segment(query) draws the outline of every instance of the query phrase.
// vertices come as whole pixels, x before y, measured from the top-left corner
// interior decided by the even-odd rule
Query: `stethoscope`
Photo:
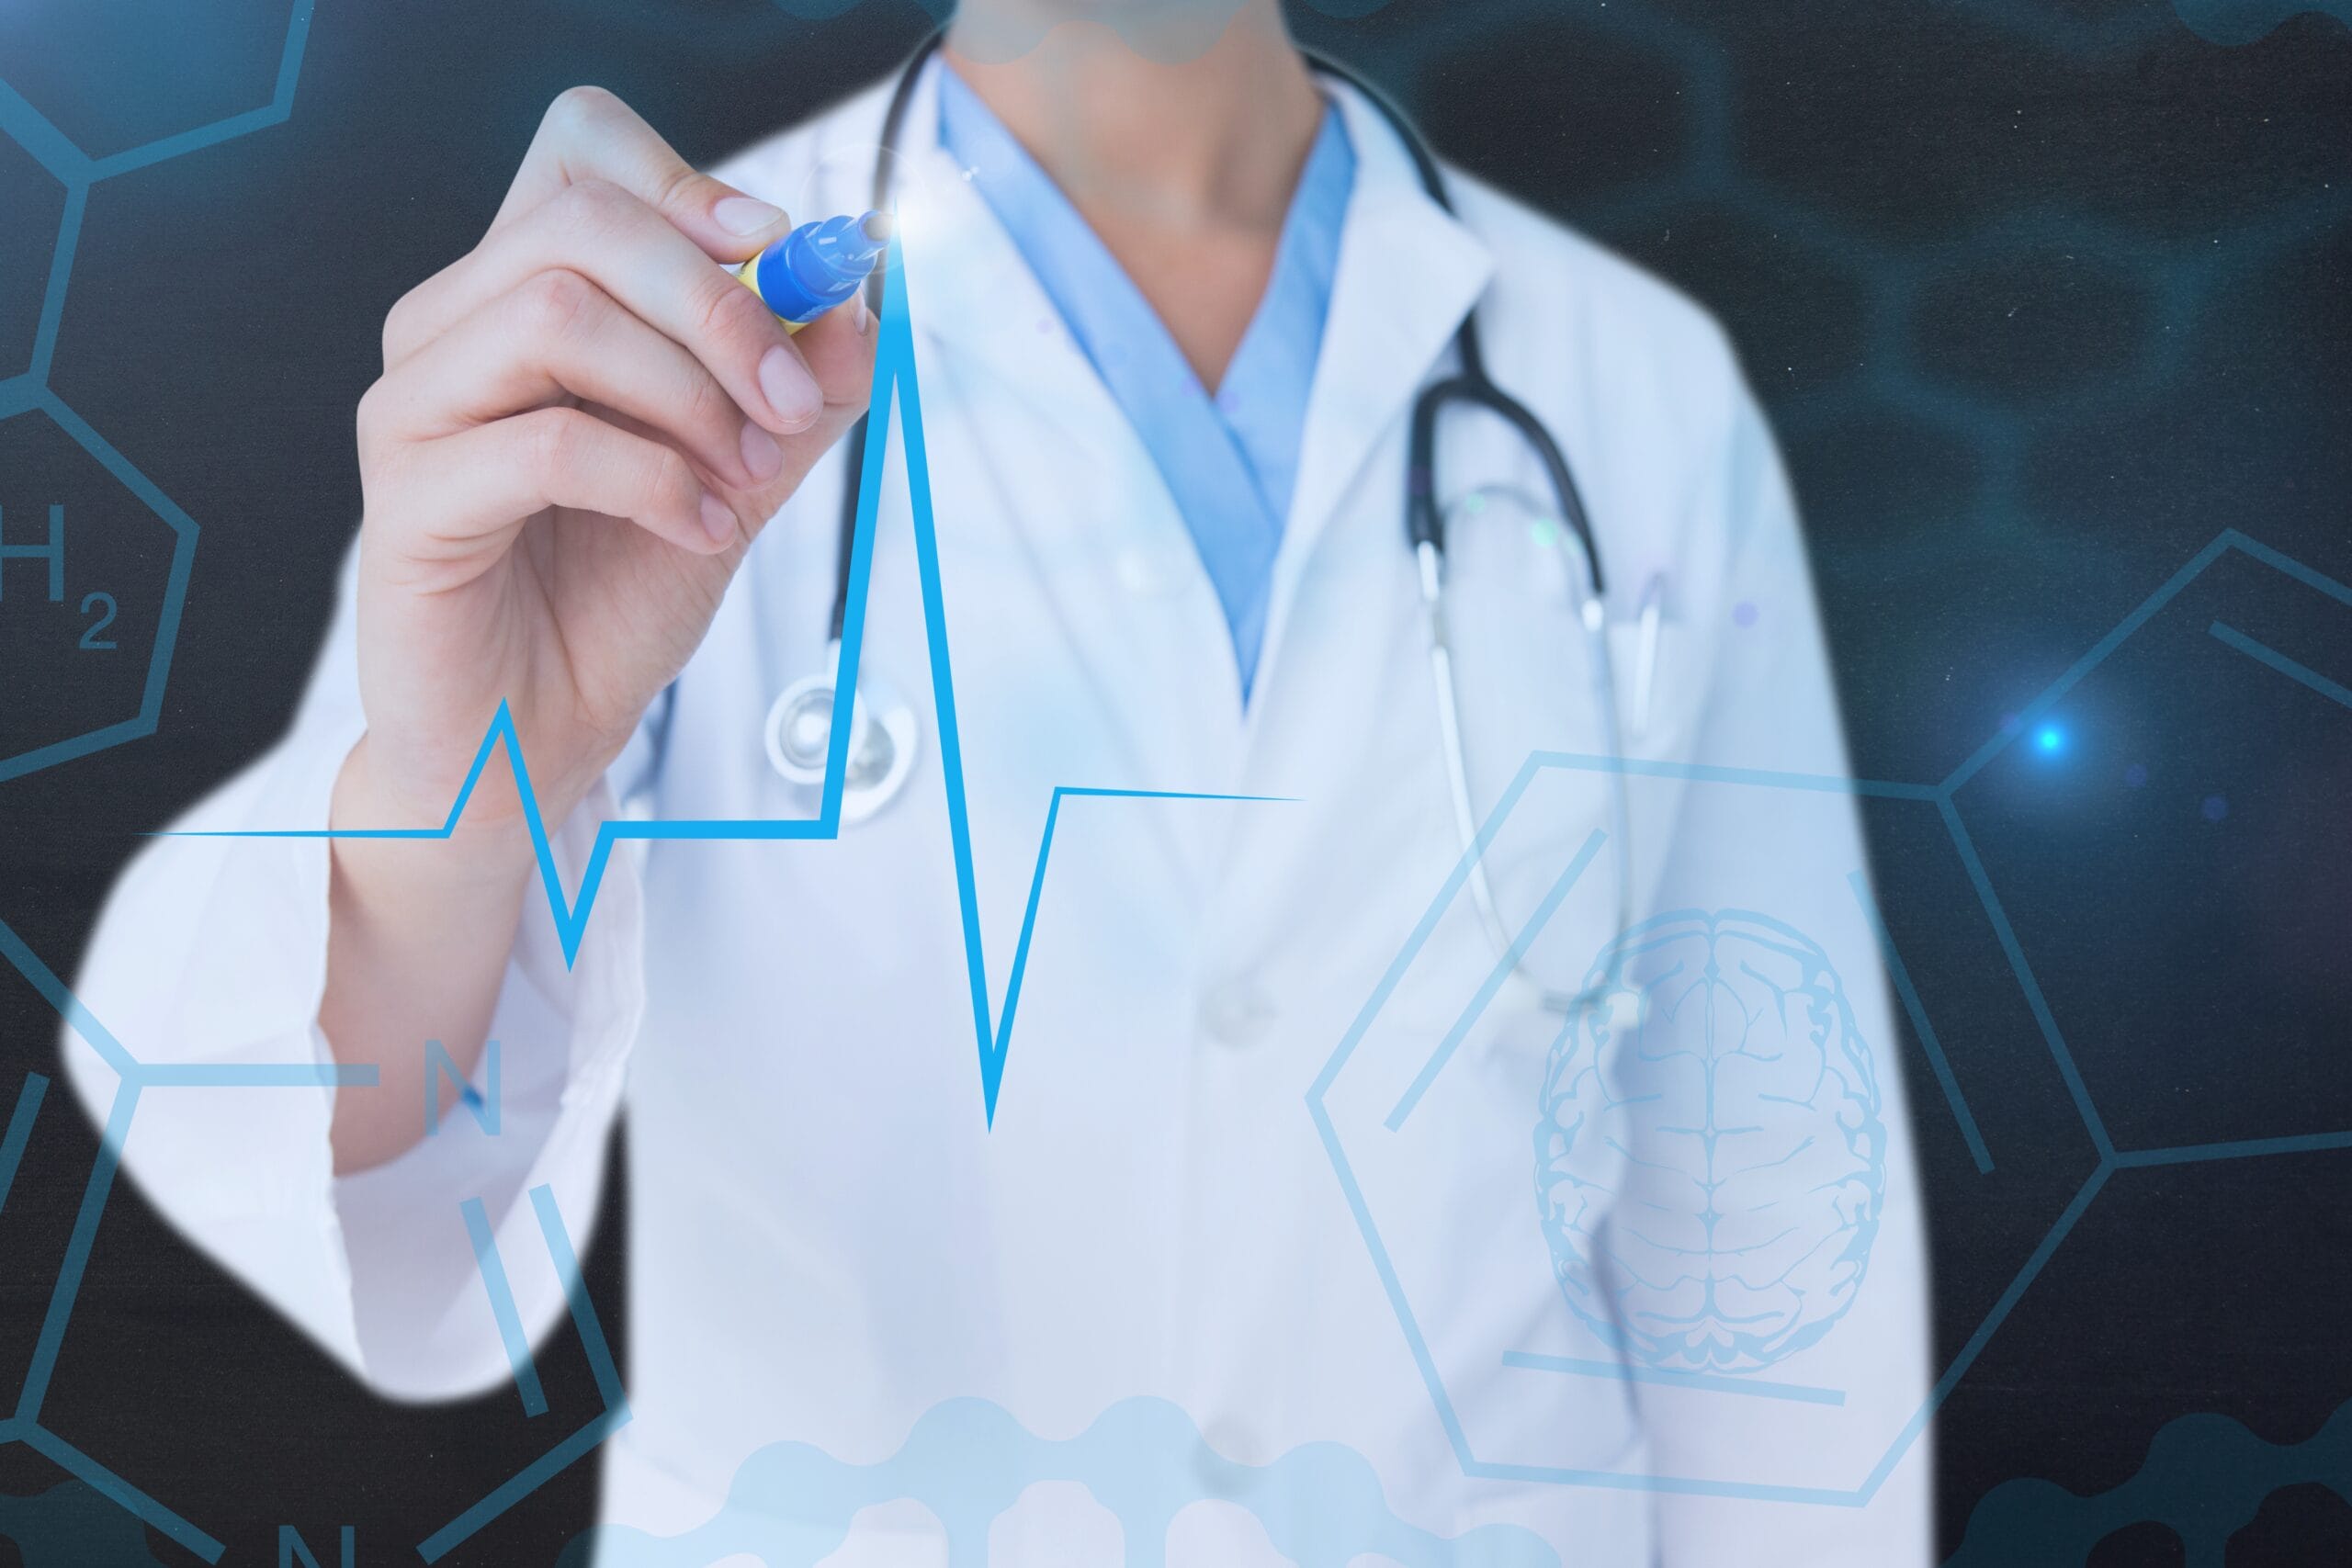
[[[1411,412],[1405,528],[1416,562],[1454,828],[1468,865],[1466,882],[1487,938],[1503,959],[1539,987],[1497,905],[1478,840],[1444,599],[1448,531],[1458,514],[1501,499],[1543,515],[1546,510],[1512,487],[1482,486],[1444,509],[1436,502],[1436,437],[1440,415],[1454,406],[1483,409],[1510,426],[1538,459],[1560,525],[1538,531],[1560,548],[1611,759],[1623,756],[1623,746],[1597,541],[1566,456],[1538,416],[1495,384],[1487,372],[1474,306],[1454,333],[1455,372],[1423,388]],[[848,434],[826,667],[790,683],[769,708],[765,747],[775,772],[793,784],[820,789],[824,780],[845,618],[867,427],[862,419]],[[847,824],[869,819],[900,792],[911,773],[920,732],[912,706],[870,675],[854,700],[840,817]],[[1396,106],[1350,72],[1310,53],[1313,68],[1357,91],[1379,113],[1406,148],[1426,195],[1450,215],[1455,211],[1435,158]],[[920,77],[944,38],[934,33],[909,61],[896,85],[884,117],[868,208],[888,210],[894,151]],[[1631,926],[1633,899],[1629,787],[1623,771],[1608,770],[1618,932]],[[1654,676],[1664,593],[1662,578],[1645,592],[1638,621],[1635,709],[1645,724]],[[1545,1005],[1566,1013],[1589,1004],[1615,979],[1614,968],[1571,994],[1543,987]],[[879,274],[868,285],[878,311]]]

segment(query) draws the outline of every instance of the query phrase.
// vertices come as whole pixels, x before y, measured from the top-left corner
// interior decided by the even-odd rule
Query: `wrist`
[[[382,829],[403,831],[448,829],[446,838],[345,838],[334,840],[338,866],[349,866],[357,861],[403,867],[410,874],[401,880],[425,881],[446,888],[467,886],[503,887],[517,880],[533,863],[535,850],[511,777],[493,765],[487,767],[454,825],[447,819],[458,785],[452,784],[434,800],[425,797],[434,792],[401,786],[371,750],[369,737],[363,734],[345,759],[333,792],[329,827],[340,832]],[[412,852],[392,857],[380,852],[405,847]],[[546,822],[551,834],[561,818],[560,814]]]

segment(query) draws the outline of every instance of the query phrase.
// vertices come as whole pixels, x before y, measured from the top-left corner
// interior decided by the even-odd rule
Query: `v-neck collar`
[[[1263,642],[1272,576],[1295,477],[1340,236],[1353,181],[1353,153],[1335,109],[1329,109],[1301,172],[1267,285],[1216,398],[1196,378],[1163,320],[1069,198],[952,68],[942,64],[937,81],[939,140],[1015,246],[1073,339],[1147,450],[1174,500],[1226,616],[1245,701]]]
[[[1133,647],[1131,599],[1113,565],[1122,550],[1191,552],[1170,493],[1099,377],[1054,321],[1052,304],[1009,235],[938,143],[935,83],[918,84],[900,138],[899,197],[917,338],[956,356],[974,394],[1019,407],[1035,449],[1002,454],[1008,470],[1054,471],[1056,439],[1084,452],[1089,468],[1122,474],[1129,502],[1093,522],[1099,547],[1054,575],[1057,598],[1073,628],[1085,628],[1084,649],[1129,703],[1149,700],[1151,715],[1130,713],[1139,758],[1175,752],[1165,777],[1227,776],[1202,753],[1245,750],[1282,671],[1286,624],[1325,531],[1360,492],[1404,551],[1402,427],[1416,389],[1436,372],[1452,335],[1493,276],[1487,242],[1424,192],[1405,146],[1374,107],[1341,83],[1326,83],[1327,95],[1342,112],[1358,162],[1301,448],[1297,483],[1278,551],[1255,687],[1262,699],[1243,709],[1232,683],[1175,679]],[[1198,670],[1227,664],[1230,648],[1199,650]],[[1374,455],[1393,448],[1396,461],[1373,466]],[[876,91],[870,114],[878,122],[883,94]],[[870,157],[870,142],[842,157]]]

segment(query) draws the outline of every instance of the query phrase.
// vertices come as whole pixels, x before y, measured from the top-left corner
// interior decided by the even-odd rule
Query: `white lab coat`
[[[605,1449],[606,1517],[662,1534],[701,1524],[761,1446],[796,1440],[861,1463],[886,1458],[942,1400],[978,1395],[1057,1438],[1132,1395],[1172,1400],[1227,1457],[1261,1464],[1306,1442],[1341,1442],[1367,1458],[1400,1518],[1444,1536],[1493,1520],[1532,1528],[1573,1563],[1894,1567],[1928,1562],[1928,1449],[1921,1436],[1864,1508],[1724,1498],[1544,1479],[1549,1469],[1831,1489],[1860,1486],[1927,1394],[1926,1266],[1892,1016],[1849,875],[1863,860],[1846,796],[1637,778],[1630,790],[1637,908],[1758,908],[1804,931],[1839,960],[1894,1128],[1883,1218],[1863,1289],[1834,1333],[1765,1376],[1843,1392],[1838,1408],[1505,1368],[1500,1353],[1597,1354],[1561,1303],[1530,1198],[1529,1143],[1550,1028],[1518,980],[1505,987],[1403,1135],[1379,1122],[1495,962],[1466,906],[1443,917],[1325,1098],[1447,1399],[1440,1407],[1310,1112],[1306,1095],[1457,859],[1401,503],[1407,411],[1476,299],[1495,376],[1549,422],[1575,462],[1610,574],[1620,689],[1631,684],[1635,604],[1657,580],[1668,613],[1634,756],[1836,775],[1846,762],[1799,531],[1771,442],[1717,327],[1655,279],[1459,174],[1457,221],[1424,197],[1396,141],[1363,102],[1338,93],[1360,158],[1253,701],[1244,709],[1220,608],[1165,485],[981,200],[945,166],[923,90],[907,129],[906,247],[991,995],[1001,999],[1050,791],[1070,784],[1289,796],[1266,806],[1079,799],[1062,810],[994,1130],[985,1127],[902,473],[895,451],[878,532],[865,670],[915,702],[923,747],[910,787],[882,814],[830,843],[662,842],[616,857],[572,969],[537,897],[524,914],[492,1032],[503,1046],[503,1130],[486,1137],[463,1110],[398,1162],[338,1181],[329,1169],[329,1090],[153,1089],[127,1140],[128,1171],[182,1230],[373,1387],[401,1399],[458,1396],[510,1375],[458,1206],[483,1198],[529,1334],[562,1317],[561,1292],[524,1192],[548,1183],[576,1239],[591,1228],[605,1142],[624,1105],[630,1123],[630,1423]],[[115,889],[80,984],[83,999],[138,1056],[168,1062],[320,1061],[328,853],[322,842],[166,839],[146,847]],[[568,879],[602,817],[767,818],[814,812],[764,761],[760,723],[775,693],[821,660],[842,465],[836,454],[769,526],[667,702],[559,839]],[[1473,756],[1487,799],[1532,748],[1604,750],[1562,585],[1521,525],[1468,523],[1453,547]],[[338,765],[360,731],[349,586],[288,738],[182,822],[208,829],[322,826]],[[883,101],[877,89],[740,156],[720,175],[802,216],[861,207]],[[1608,810],[1600,774],[1543,773],[1494,852],[1500,886],[1523,911]],[[1083,1495],[1045,1487],[997,1523],[998,1562],[1061,1562],[1102,1524]],[[1540,485],[1523,448],[1461,417],[1442,444],[1447,484]],[[1171,1562],[1271,1561],[1248,1514],[1213,1502],[1179,1518]],[[1546,933],[1580,970],[1613,932],[1606,852]],[[862,1515],[858,1562],[937,1562],[919,1507]],[[68,1035],[72,1079],[100,1108],[115,1077]]]

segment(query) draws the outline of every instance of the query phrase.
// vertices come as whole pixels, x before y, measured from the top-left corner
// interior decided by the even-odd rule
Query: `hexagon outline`
[[[134,716],[0,759],[0,783],[153,733],[157,727],[199,529],[196,522],[47,386],[35,389],[28,401],[10,408],[0,401],[0,422],[31,412],[45,412],[87,455],[96,461],[173,532],[173,548],[139,706]],[[5,399],[10,384],[0,384],[0,400]]]
[[[2030,445],[2049,423],[2143,396],[2174,372],[2181,351],[2177,333],[2158,332],[2132,374],[2013,407],[1921,367],[1905,331],[1920,282],[1950,249],[1980,250],[1990,233],[2026,221],[2055,222],[2049,209],[1996,216],[1949,245],[1883,241],[1818,197],[1737,167],[1733,152],[1730,101],[1716,36],[1638,5],[1589,13],[1578,20],[1639,41],[1683,69],[1692,85],[1693,144],[1681,167],[1650,183],[1607,194],[1583,209],[1581,226],[1601,231],[1638,224],[1686,205],[1711,206],[1804,236],[1804,244],[1863,258],[1864,332],[1874,346],[1863,367],[1794,395],[1778,412],[1781,427],[1815,423],[1871,396],[1967,446],[1980,466],[1983,483],[1967,510],[1982,530],[2005,512],[2025,513],[2020,490]],[[2247,266],[2306,239],[2352,210],[2352,186],[2324,193],[2288,201],[2210,240],[2220,250],[2132,231],[2094,216],[2072,215],[2117,258],[2128,255],[2167,325],[2193,317],[2224,263]],[[2098,18],[2053,15],[2028,0],[1956,0],[1978,23],[2078,64],[2098,64],[2129,56],[2149,45],[2172,24],[2140,11]],[[2278,0],[2265,34],[2290,12],[2323,11],[2346,0]],[[2173,0],[2174,22],[2220,45],[2185,15],[2188,0]]]
[[[289,11],[273,96],[266,104],[98,158],[89,155],[4,80],[0,82],[0,131],[11,136],[54,175],[70,186],[86,186],[283,122],[289,115],[316,0],[295,0]]]
[[[1755,1500],[1863,1506],[1871,1499],[2107,1182],[2118,1170],[2352,1147],[2352,1130],[2120,1151],[2115,1147],[1958,812],[1955,793],[2217,560],[2233,549],[2352,609],[2351,588],[2231,527],[2196,554],[1938,784],[1927,784],[1548,751],[1532,752],[1500,797],[1308,1089],[1306,1102],[1451,1447],[1466,1476]],[[2098,1162],[1869,1473],[1852,1489],[1769,1484],[1702,1477],[1663,1476],[1481,1461],[1473,1450],[1352,1168],[1325,1096],[1536,773],[1551,768],[1927,802],[1936,806],[2092,1142]],[[1994,1168],[1876,911],[1865,897],[1864,905],[1896,987],[1984,1173]],[[2350,710],[2352,691],[2216,622],[2208,628],[2215,639]]]
[[[1921,1432],[1957,1377],[1990,1337],[1991,1326],[1978,1330],[1920,1409],[1905,1423],[1868,1477],[1854,1489],[1744,1482],[1722,1478],[1658,1475],[1488,1461],[1475,1454],[1351,1166],[1325,1097],[1393,990],[1468,880],[1470,867],[1492,841],[1536,775],[1555,769],[1926,802],[1936,800],[1938,786],[1815,774],[1613,758],[1584,753],[1533,752],[1504,791],[1307,1093],[1308,1108],[1447,1437],[1465,1474],[1478,1478],[1771,1502],[1860,1506],[1867,1504]],[[2026,1275],[1996,1302],[1992,1325],[1996,1326],[2109,1174],[2103,1167],[2094,1171],[2029,1258]],[[1972,1149],[1980,1147],[1973,1119],[1929,1030],[1920,1035]],[[1876,909],[1863,900],[1873,931],[1880,931]],[[1915,999],[1906,983],[1899,987],[1907,1007]],[[1981,1156],[1980,1169],[1991,1169],[1989,1156]]]
[[[227,1550],[221,1542],[111,1471],[40,1421],[40,1414],[140,1097],[148,1088],[376,1086],[380,1075],[375,1064],[144,1064],[133,1057],[4,919],[0,921],[0,954],[120,1078],[16,1404],[0,1420],[0,1447],[20,1441],[128,1512],[210,1563]],[[583,1425],[416,1546],[423,1560],[432,1563],[595,1448],[632,1417],[617,1369],[587,1292],[576,1255],[548,1188],[541,1186],[528,1195],[558,1275],[567,1281],[567,1304],[605,1407]],[[28,1075],[0,1137],[0,1208],[4,1206],[51,1080],[36,1071]]]
[[[174,549],[139,709],[134,716],[0,761],[0,783],[153,733],[157,728],[198,530],[196,522],[53,392],[49,380],[90,187],[101,181],[283,122],[289,118],[316,0],[295,0],[289,11],[273,96],[263,106],[100,158],[92,158],[4,80],[0,80],[0,132],[10,136],[64,186],[65,197],[27,370],[0,381],[0,422],[36,409],[45,412],[175,533]]]
[[[218,1562],[224,1545],[140,1490],[40,1422],[41,1408],[78,1295],[105,1202],[120,1165],[121,1148],[145,1080],[142,1070],[5,921],[0,921],[0,953],[120,1077],[96,1154],[14,1408],[0,1423],[0,1445],[18,1441],[208,1562]],[[0,1203],[6,1195],[51,1080],[32,1072],[19,1091],[0,1158]]]

